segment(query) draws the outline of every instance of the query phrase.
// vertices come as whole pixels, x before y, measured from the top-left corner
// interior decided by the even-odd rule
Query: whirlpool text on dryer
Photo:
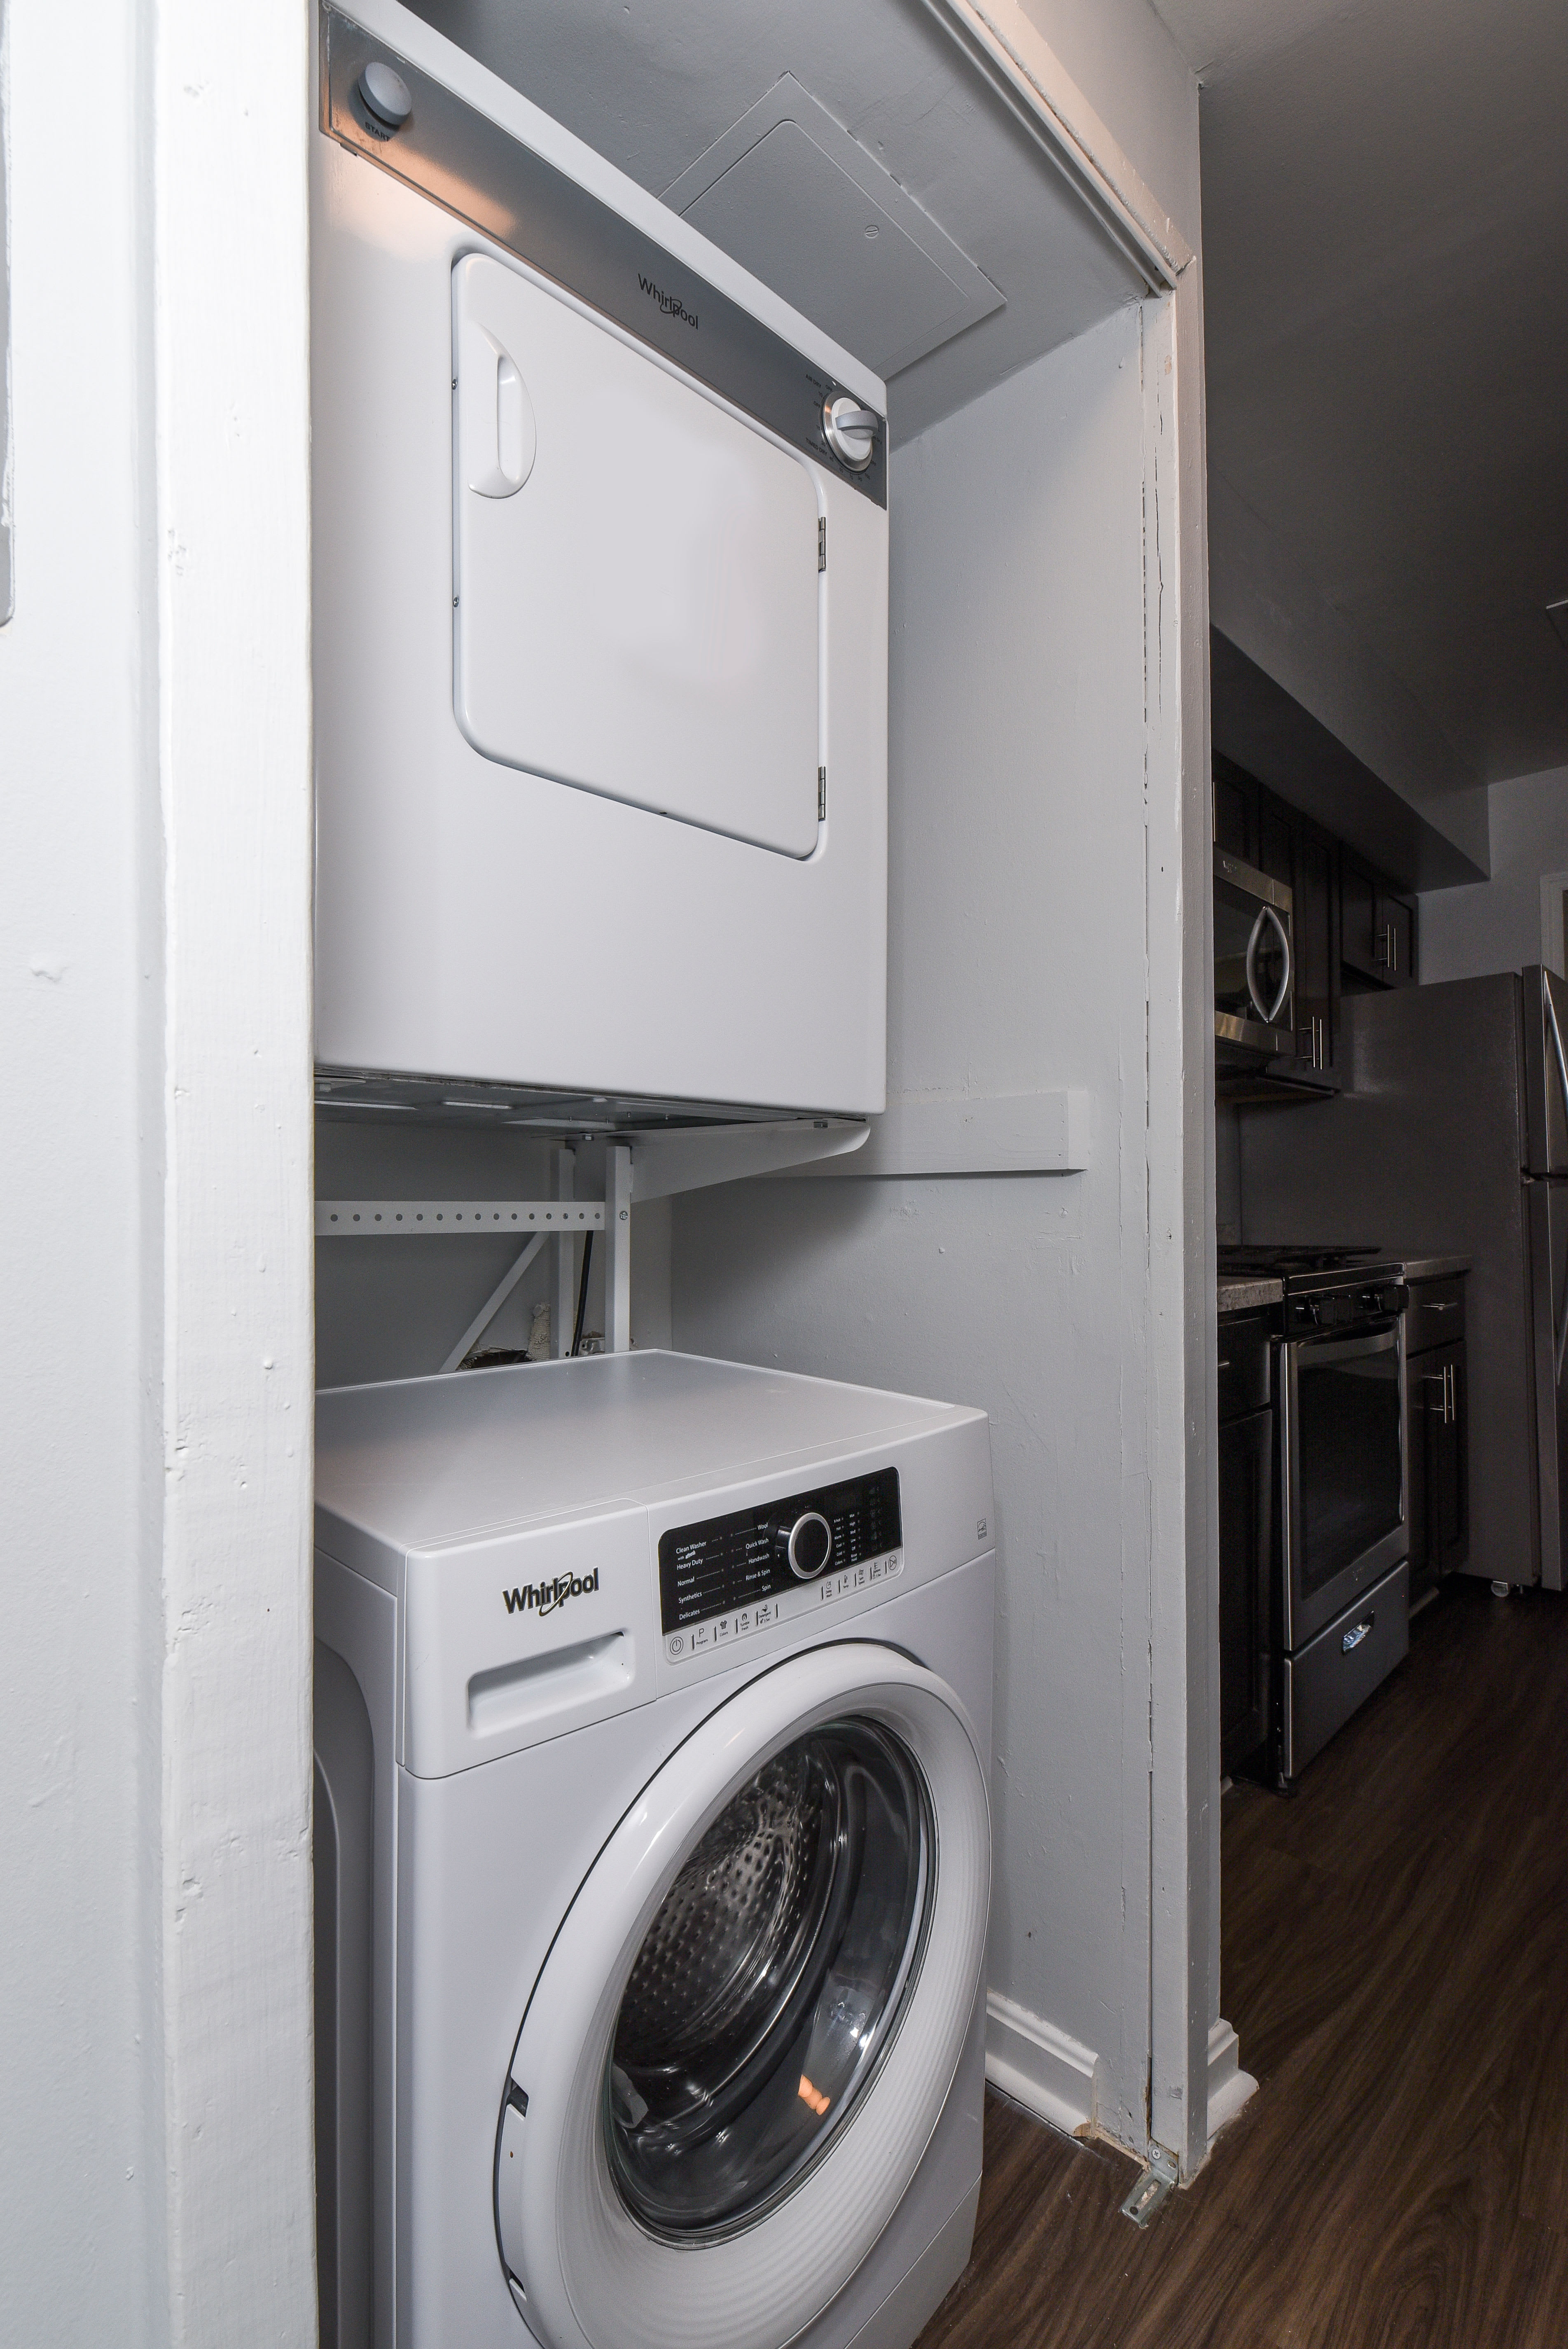
[[[599,1586],[599,1569],[595,1568],[588,1577],[563,1576],[543,1584],[514,1587],[502,1592],[508,1614],[532,1610],[542,1616],[552,1613],[573,1598],[597,1592]]]

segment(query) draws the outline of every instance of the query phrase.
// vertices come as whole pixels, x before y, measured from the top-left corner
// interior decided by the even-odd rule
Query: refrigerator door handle
[[[1568,1120],[1568,1062],[1551,984],[1551,974],[1542,968],[1541,978],[1565,1116]],[[1554,1321],[1554,1373],[1556,1386],[1562,1385],[1565,1353],[1568,1350],[1568,1294],[1565,1294],[1562,1314],[1558,1315],[1553,1267],[1547,1266],[1548,1295]],[[1550,1147],[1551,1123],[1549,1102],[1546,1106],[1546,1133],[1548,1152]]]
[[[1560,1085],[1562,1089],[1565,1118],[1568,1118],[1568,1061],[1565,1057],[1563,1041],[1550,980],[1550,974],[1542,970],[1542,984]]]

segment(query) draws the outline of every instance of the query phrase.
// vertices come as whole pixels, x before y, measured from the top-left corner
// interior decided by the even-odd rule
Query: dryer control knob
[[[875,447],[875,436],[882,419],[850,396],[841,394],[823,401],[823,436],[830,450],[851,471],[861,473],[871,466]]]
[[[832,1552],[832,1532],[828,1521],[819,1511],[805,1512],[789,1526],[779,1526],[775,1537],[777,1549],[797,1578],[806,1582],[819,1576],[830,1559]]]

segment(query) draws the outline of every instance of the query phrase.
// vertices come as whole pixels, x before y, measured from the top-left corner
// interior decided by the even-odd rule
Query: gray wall
[[[1149,1134],[1141,405],[1139,312],[1130,310],[1037,364],[894,456],[890,885],[890,1094],[999,1094],[1068,1081],[1093,1093],[1092,1168],[1083,1175],[927,1180],[800,1179],[730,1186],[675,1203],[674,1333],[679,1346],[978,1403],[991,1413],[1000,1557],[995,1774],[996,1872],[990,1986],[1100,2056],[1102,2118],[1119,2136],[1142,2141],[1148,2060],[1150,1424],[1159,1340],[1148,1303],[1148,1153],[1181,1144]]]
[[[1490,792],[1491,878],[1487,883],[1425,894],[1420,900],[1420,969],[1423,981],[1431,982],[1515,970],[1542,958],[1542,876],[1568,870],[1568,769],[1561,768],[1493,785]]]
[[[1217,471],[1211,470],[1209,497],[1211,612],[1213,625],[1362,762],[1485,871],[1487,853],[1487,795],[1480,777],[1460,761],[1443,735],[1405,687],[1358,638],[1342,614],[1330,605],[1300,560]]]

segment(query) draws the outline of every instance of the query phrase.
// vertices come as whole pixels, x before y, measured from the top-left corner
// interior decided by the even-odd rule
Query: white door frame
[[[308,67],[315,10],[302,0],[224,8],[206,0],[153,0],[149,7],[152,254],[149,326],[155,418],[158,746],[163,829],[164,1122],[163,1250],[162,1980],[168,2320],[171,2343],[315,2343],[311,1754],[313,1424],[311,916],[313,858],[309,553]]]

